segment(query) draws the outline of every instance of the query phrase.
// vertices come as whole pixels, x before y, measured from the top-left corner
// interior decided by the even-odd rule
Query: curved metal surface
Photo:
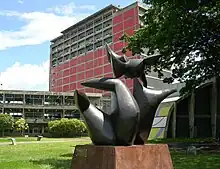
[[[140,138],[138,138],[135,140],[135,144],[142,144],[144,140],[144,142],[146,142],[149,136],[150,132],[152,126],[156,111],[160,103],[168,96],[177,91],[176,90],[176,89],[159,90],[155,90],[149,89],[143,86],[138,80],[139,79],[134,79],[134,87],[133,94],[139,106],[140,110],[140,115],[139,130],[138,128]],[[142,141],[140,142],[139,140],[141,137]]]
[[[84,93],[80,93],[76,90],[75,89],[74,95],[76,103],[77,106],[80,112],[83,116],[87,125],[87,129],[88,127],[90,137],[93,143],[97,145],[115,145],[116,141],[116,138],[113,129],[111,121],[110,116],[97,109],[95,106],[90,103],[87,97]]]
[[[113,109],[117,110],[112,117],[112,123],[113,127],[115,130],[116,137],[117,139],[116,144],[119,145],[132,145],[136,136],[139,119],[139,114],[140,112],[139,107],[131,92],[129,90],[120,79],[108,78],[102,78],[100,79],[94,79],[83,83],[81,84],[85,86],[103,90],[111,91],[115,93],[115,96],[113,102]]]

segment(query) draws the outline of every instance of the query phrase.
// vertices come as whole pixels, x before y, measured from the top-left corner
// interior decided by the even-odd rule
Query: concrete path
[[[77,138],[75,139],[70,139],[58,140],[54,140],[48,141],[50,140],[44,141],[28,141],[20,142],[16,142],[17,146],[19,144],[37,144],[52,143],[67,142],[83,142],[90,141],[90,139],[84,138],[86,139],[82,138]],[[11,145],[11,142],[1,142],[0,145],[1,146],[7,145]]]

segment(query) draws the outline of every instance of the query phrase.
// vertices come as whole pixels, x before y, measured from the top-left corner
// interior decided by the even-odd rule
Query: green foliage
[[[145,0],[149,8],[145,14],[143,27],[136,31],[134,35],[129,38],[126,34],[122,39],[128,42],[128,46],[124,50],[130,49],[134,54],[141,54],[143,48],[149,49],[148,54],[153,54],[156,51],[163,55],[154,66],[156,71],[161,74],[162,69],[172,69],[172,78],[164,78],[164,82],[171,83],[175,79],[186,84],[186,86],[181,90],[181,94],[191,91],[202,83],[214,77],[219,77],[220,73],[220,0]]]
[[[0,132],[2,132],[2,136],[4,136],[4,131],[7,129],[11,129],[13,124],[13,120],[12,116],[11,116],[7,114],[0,114]]]
[[[16,131],[20,131],[27,130],[29,128],[28,123],[26,123],[25,119],[21,118],[17,120],[16,120],[13,125],[13,127]]]
[[[87,130],[85,124],[81,121],[77,119],[70,119],[62,118],[61,120],[57,120],[49,122],[48,125],[50,133],[55,137],[72,137],[81,136],[87,132]]]

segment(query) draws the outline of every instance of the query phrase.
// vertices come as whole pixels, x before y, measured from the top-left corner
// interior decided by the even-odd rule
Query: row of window
[[[66,53],[73,52],[86,46],[88,46],[92,45],[95,40],[95,43],[102,40],[102,37],[106,39],[106,37],[108,42],[109,40],[108,38],[112,37],[112,33],[111,29],[109,29],[104,32],[100,34],[97,34],[96,36],[88,38],[85,40],[79,42],[68,47],[61,51],[57,52],[52,52],[53,58],[54,59],[61,57]]]
[[[54,67],[67,61],[78,55],[86,54],[86,53],[104,46],[105,43],[112,43],[112,37],[107,37],[109,38],[104,39],[104,42],[102,39],[94,44],[93,46],[93,44],[87,45],[88,46],[82,48],[77,51],[73,52],[68,52],[67,50],[67,54],[66,54],[62,57],[58,57],[58,55],[52,55],[52,66]]]
[[[102,29],[111,25],[112,21],[113,20],[109,20],[112,18],[112,11],[109,12],[103,15],[98,17],[98,18],[93,21],[91,21],[88,23],[82,26],[72,30],[69,32],[65,34],[61,37],[57,39],[57,40],[52,43],[57,44],[59,44],[68,39],[72,37],[78,35],[76,34],[80,34],[84,31],[86,31],[86,35],[89,35],[93,33],[93,29],[90,29],[94,27],[95,32],[100,30],[101,29]],[[81,36],[83,36],[82,34]]]
[[[57,46],[52,47],[52,53],[55,53],[61,51],[66,47],[74,43],[78,43],[76,42],[79,41],[86,37],[94,35],[93,34],[94,32],[99,34],[95,34],[94,36],[95,39],[97,39],[101,37],[102,35],[102,31],[100,34],[99,32],[105,28],[109,27],[110,25],[111,27],[111,22],[107,22],[109,23],[105,26],[107,27],[102,27],[102,25],[99,25],[99,27],[96,27],[94,30],[92,29],[87,32],[82,33],[77,36],[70,39],[62,44],[60,44]],[[103,36],[105,36],[111,32],[113,31],[110,29],[108,29],[103,31]],[[94,38],[92,37],[90,37],[92,38]]]

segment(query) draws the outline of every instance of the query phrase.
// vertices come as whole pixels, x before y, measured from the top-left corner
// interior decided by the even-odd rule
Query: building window
[[[93,26],[93,22],[91,22],[86,25],[86,29],[88,29],[92,27]]]
[[[52,63],[52,65],[53,67],[57,66],[57,60],[53,60]]]
[[[106,38],[104,41],[109,44],[110,43],[112,43],[112,37],[108,37],[110,38]]]
[[[73,30],[71,33],[71,36],[75,36],[77,34],[77,30]]]
[[[101,40],[102,36],[102,33],[100,33],[95,36],[95,41],[97,41]]]
[[[79,32],[81,32],[85,30],[85,27],[83,26],[79,28],[78,31]]]
[[[82,41],[78,43],[78,48],[81,48],[85,46],[85,41]]]
[[[95,47],[96,49],[102,46],[102,41],[98,42],[95,44]]]
[[[86,39],[86,41],[87,45],[93,43],[93,37]]]
[[[70,59],[72,59],[72,58],[77,56],[77,51],[72,53],[71,52]]]
[[[69,56],[70,55],[64,57],[64,62],[69,60]]]
[[[102,29],[102,24],[99,25],[95,27],[95,32],[101,31]]]
[[[93,50],[93,44],[89,46],[86,48],[87,53],[88,52],[90,51]]]
[[[91,30],[88,30],[86,34],[88,35],[86,36],[93,34],[93,29],[89,29]]]
[[[98,24],[102,22],[102,17],[97,18],[94,22],[96,24]]]
[[[85,53],[85,49],[80,49],[82,50],[79,50],[78,54],[79,52],[79,55],[81,55]]]
[[[78,40],[79,40],[85,37],[85,33],[83,33],[78,36]]]
[[[63,62],[63,58],[62,57],[58,59],[58,64],[61,64]]]
[[[108,13],[103,16],[103,20],[107,20],[111,18],[112,15],[112,11]]]
[[[104,37],[108,37],[112,35],[112,31],[113,30],[109,29],[105,31],[104,30],[103,35]]]
[[[112,21],[110,21],[112,20],[108,21],[103,24],[103,28],[104,28],[108,27],[112,25]]]

